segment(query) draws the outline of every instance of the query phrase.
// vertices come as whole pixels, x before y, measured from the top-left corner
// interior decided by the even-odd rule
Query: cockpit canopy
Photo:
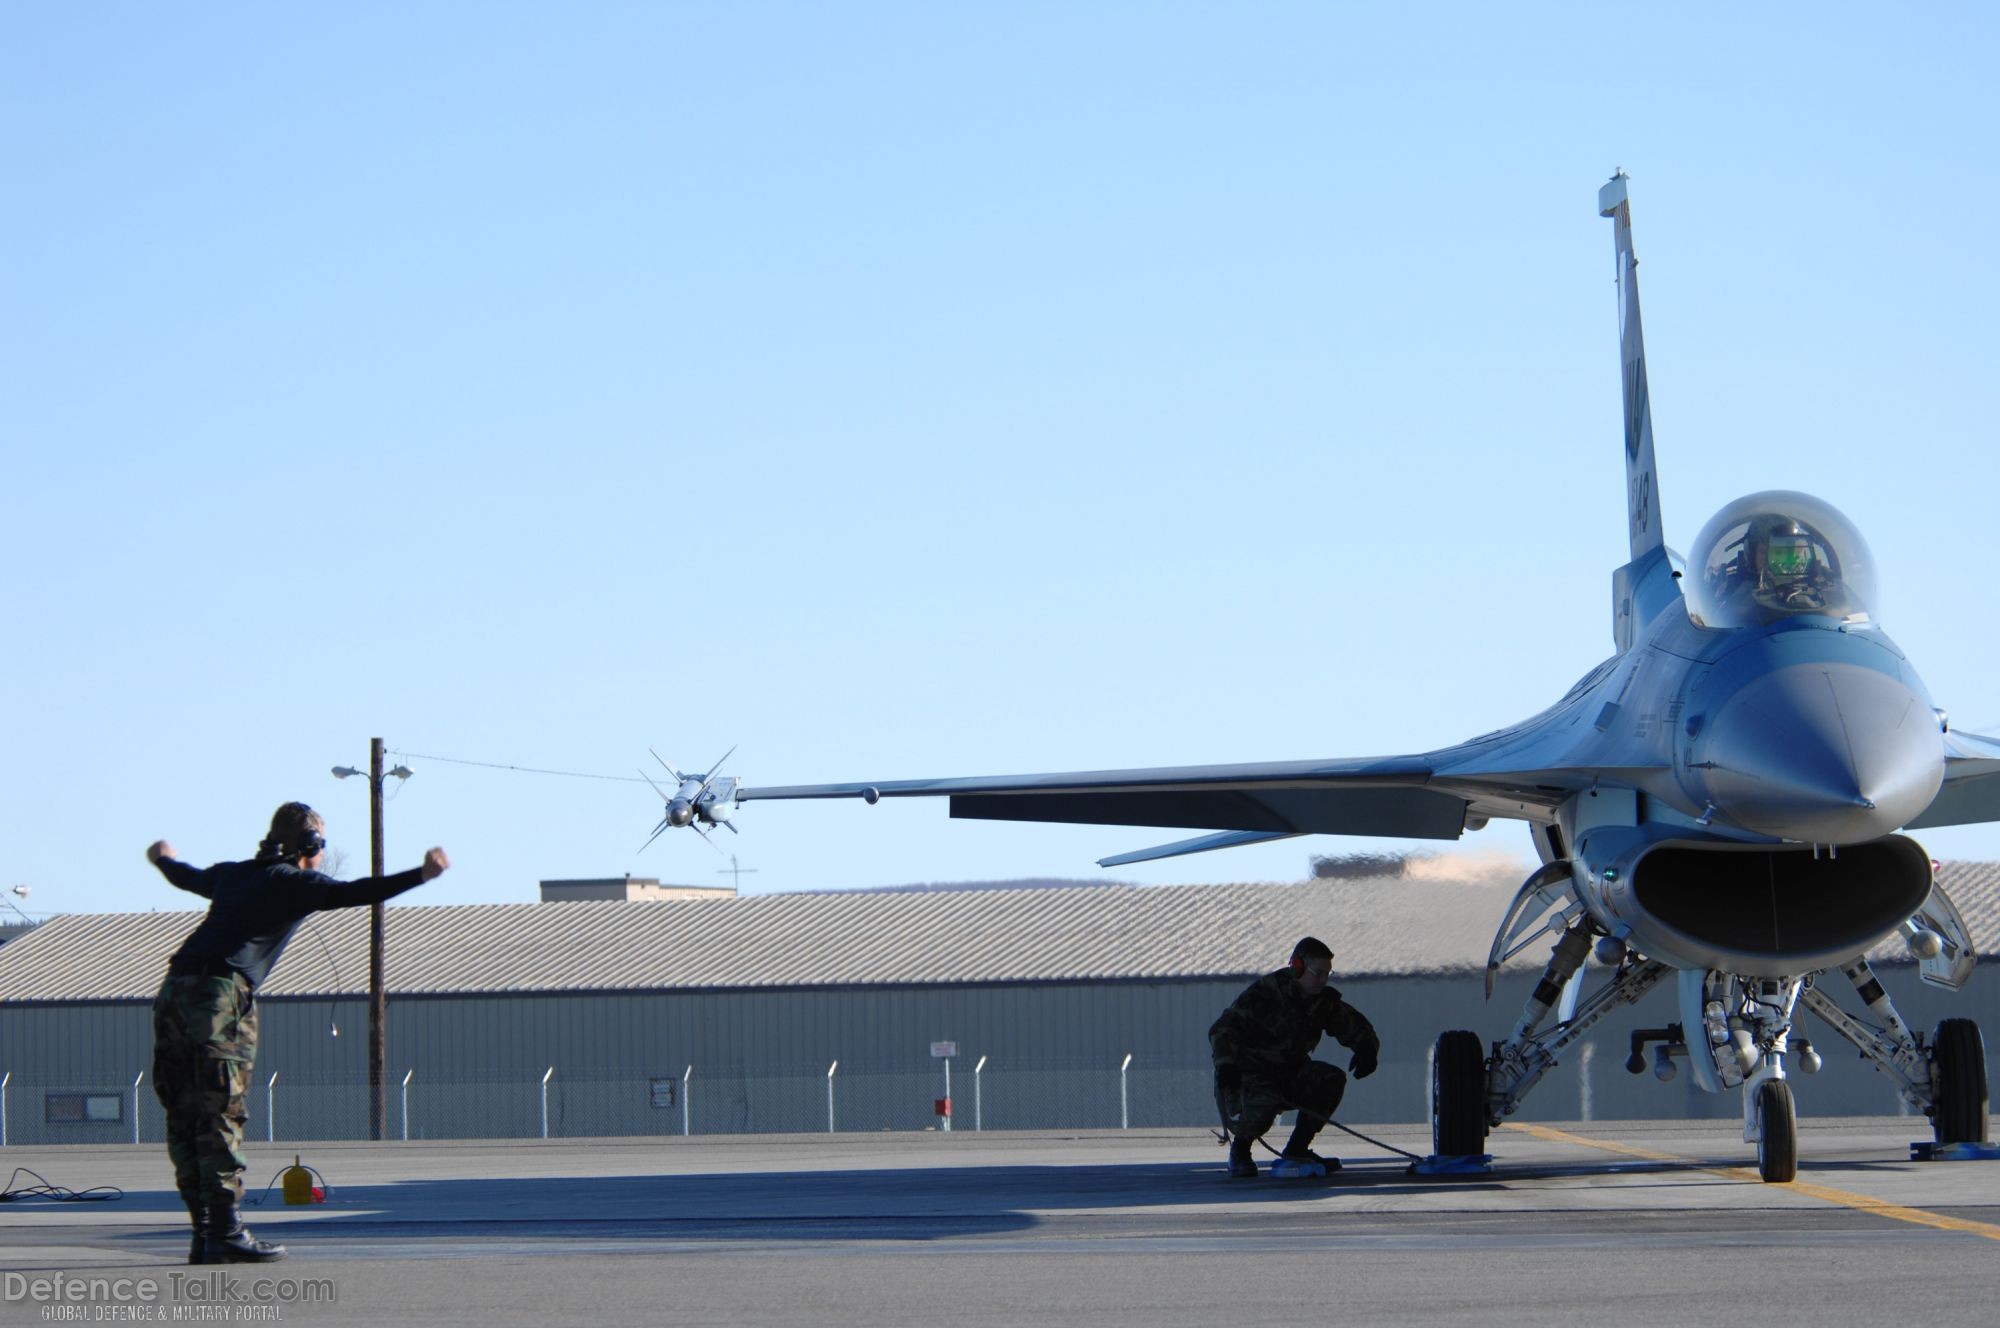
[[[1714,628],[1753,626],[1792,616],[1813,615],[1843,620],[1870,618],[1876,607],[1874,561],[1858,530],[1835,508],[1804,493],[1768,490],[1742,498],[1726,506],[1704,526],[1690,552],[1683,588],[1691,619],[1699,626]]]

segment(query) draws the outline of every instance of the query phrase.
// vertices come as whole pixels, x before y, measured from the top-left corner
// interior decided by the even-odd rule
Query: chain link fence
[[[391,1076],[382,1131],[388,1139],[483,1139],[921,1130],[1084,1129],[1204,1125],[1213,1122],[1212,1069],[1206,1062],[1174,1066],[1046,1061],[1012,1066],[981,1057],[894,1067],[853,1068],[839,1063],[791,1074],[758,1074],[692,1065],[567,1072],[556,1064],[537,1074],[431,1077],[419,1066]],[[0,1145],[157,1142],[164,1137],[164,1115],[147,1075],[98,1084],[35,1082],[11,1074],[0,1088]],[[246,1138],[259,1141],[356,1140],[369,1137],[369,1085],[351,1080],[318,1082],[278,1075],[252,1077]]]
[[[839,1062],[779,1074],[746,1072],[741,1066],[692,1064],[566,1069],[561,1063],[509,1073],[430,1075],[421,1064],[394,1072],[386,1086],[383,1137],[392,1140],[508,1139],[926,1130],[1022,1130],[1197,1127],[1216,1124],[1210,1063],[1155,1064],[1141,1059],[1029,1060],[962,1056],[889,1065]],[[0,1070],[0,1146],[160,1142],[165,1120],[149,1079],[135,1068],[130,1073],[61,1080]],[[1530,1101],[1520,1119],[1730,1118],[1741,1111],[1736,1093],[1704,1094],[1686,1077],[1669,1088],[1625,1071],[1623,1046],[1589,1044]],[[364,1140],[369,1137],[370,1088],[361,1078],[316,1079],[283,1073],[253,1077],[246,1137],[252,1141]],[[1342,1118],[1351,1124],[1428,1119],[1428,1059],[1391,1061],[1343,1106]],[[1893,1084],[1859,1060],[1839,1065],[1832,1062],[1806,1088],[1815,1115],[1909,1114]]]

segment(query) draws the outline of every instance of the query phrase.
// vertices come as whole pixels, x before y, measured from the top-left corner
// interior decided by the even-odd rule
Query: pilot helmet
[[[1772,490],[1748,495],[1727,505],[1702,528],[1688,560],[1689,569],[1698,569],[1683,584],[1691,620],[1708,629],[1754,626],[1797,615],[1814,615],[1846,620],[1872,617],[1876,609],[1873,562],[1859,532],[1837,509],[1805,493]]]
[[[1791,518],[1779,518],[1770,528],[1760,532],[1757,540],[1759,567],[1762,581],[1768,585],[1790,585],[1805,581],[1813,565],[1813,538],[1801,523]]]

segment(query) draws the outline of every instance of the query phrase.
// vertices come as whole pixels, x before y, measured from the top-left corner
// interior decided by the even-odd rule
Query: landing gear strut
[[[1857,959],[1843,969],[1869,1011],[1881,1023],[1872,1025],[1852,1015],[1818,991],[1806,991],[1803,1003],[1895,1082],[1905,1102],[1931,1119],[1936,1144],[1981,1143],[1989,1141],[1989,1105],[1983,1039],[1976,1022],[1958,1017],[1941,1021],[1928,1040],[1910,1029],[1864,959]]]

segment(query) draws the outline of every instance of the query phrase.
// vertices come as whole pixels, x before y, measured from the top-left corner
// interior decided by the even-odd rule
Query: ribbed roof
[[[711,900],[393,907],[387,910],[386,971],[389,989],[398,994],[775,988],[1238,976],[1274,966],[1301,934],[1318,934],[1338,951],[1337,970],[1346,974],[1402,975],[1480,967],[1511,892],[1507,887],[1398,877],[1269,885],[1074,888],[917,893],[794,893]],[[0,1001],[31,1003],[150,998],[168,959],[201,915],[180,913],[62,915],[0,949]],[[359,995],[366,986],[367,916],[363,909],[314,916],[302,926],[262,993],[271,996]],[[1947,864],[1944,878],[1984,955],[2000,934],[2000,864]],[[1537,943],[1517,963],[1543,963],[1547,946]],[[1901,943],[1890,942],[1882,957],[1905,958]]]

